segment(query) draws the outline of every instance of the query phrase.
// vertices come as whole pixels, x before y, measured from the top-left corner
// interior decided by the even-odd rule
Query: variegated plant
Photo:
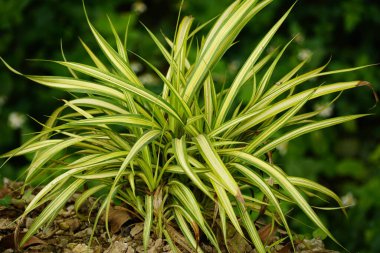
[[[218,17],[205,38],[201,38],[199,48],[191,48],[195,36],[205,25],[192,29],[193,17],[184,17],[177,27],[174,39],[165,38],[164,44],[147,29],[169,67],[165,74],[147,60],[140,59],[159,76],[163,86],[162,94],[155,94],[145,87],[131,68],[126,47],[126,41],[122,41],[110,21],[117,47],[113,49],[88,20],[89,27],[108,62],[103,61],[82,41],[84,48],[93,62],[93,66],[67,61],[51,61],[69,69],[71,77],[23,75],[5,63],[10,70],[35,82],[75,94],[73,98],[54,111],[44,126],[43,130],[19,148],[1,156],[11,158],[33,152],[34,158],[26,172],[25,185],[39,178],[47,178],[47,183],[26,208],[22,218],[41,205],[49,203],[34,222],[20,243],[24,243],[40,228],[52,220],[74,192],[83,192],[75,206],[77,210],[89,196],[95,196],[101,204],[94,225],[102,215],[109,213],[110,204],[116,199],[140,220],[144,221],[143,241],[146,250],[151,233],[166,239],[175,250],[176,244],[173,229],[181,232],[193,248],[200,252],[199,239],[202,233],[219,253],[227,242],[227,228],[232,227],[242,236],[252,242],[258,253],[266,252],[266,242],[260,239],[256,219],[259,213],[268,221],[282,228],[293,243],[292,235],[282,203],[287,203],[299,207],[316,226],[336,242],[334,238],[313,209],[305,194],[324,195],[342,205],[338,196],[323,186],[307,179],[289,176],[270,159],[270,152],[279,145],[307,133],[359,118],[365,115],[343,116],[321,120],[315,117],[320,111],[305,112],[301,110],[307,102],[316,98],[368,84],[360,81],[330,83],[309,89],[301,88],[302,84],[314,78],[355,70],[356,68],[324,72],[326,65],[300,74],[306,59],[278,80],[270,79],[288,44],[280,52],[274,51],[267,54],[265,49],[290,12],[286,12],[253,49],[231,83],[221,90],[223,84],[214,82],[212,70],[232,44],[243,27],[272,0],[243,0],[234,2]],[[252,91],[250,102],[241,103],[237,93],[249,86]],[[197,50],[195,61],[190,61],[188,55],[191,50]],[[217,239],[216,230],[222,231],[224,242]],[[260,199],[252,195],[252,191],[261,192]]]

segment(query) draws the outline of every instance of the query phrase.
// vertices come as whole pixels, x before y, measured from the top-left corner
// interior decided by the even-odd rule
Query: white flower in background
[[[136,1],[138,2],[134,2],[132,6],[132,10],[140,14],[144,13],[147,9],[147,6],[145,5],[146,4],[140,1]]]
[[[145,85],[153,85],[157,83],[158,81],[156,77],[150,73],[146,73],[139,76],[140,81]]]
[[[346,207],[348,206],[349,207],[355,206],[357,202],[356,198],[353,196],[352,192],[348,192],[347,194],[342,197],[341,196],[343,206]]]
[[[312,51],[308,49],[303,49],[299,51],[298,56],[297,54],[298,59],[302,61],[307,59],[310,58],[311,54],[312,56]]]
[[[284,156],[287,152],[288,148],[288,142],[284,142],[280,144],[275,148],[279,151],[280,155]]]
[[[319,115],[322,117],[327,118],[331,116],[332,116],[334,107],[333,106],[333,105],[326,106],[328,105],[324,104],[316,104],[314,107],[314,108],[316,111],[320,111]]]
[[[131,63],[130,65],[132,70],[136,73],[138,73],[142,71],[143,67],[141,63],[137,62],[131,62]]]
[[[22,126],[26,121],[26,116],[24,114],[17,112],[13,112],[9,114],[8,118],[8,122],[9,126],[13,129],[18,129],[22,127]]]

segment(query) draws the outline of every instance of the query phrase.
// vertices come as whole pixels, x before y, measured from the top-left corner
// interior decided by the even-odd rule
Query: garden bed
[[[93,232],[93,225],[86,216],[79,218],[74,209],[74,203],[79,194],[72,197],[51,224],[40,231],[27,242],[21,250],[23,252],[53,252],[76,253],[85,252],[96,253],[107,252],[112,253],[125,252],[129,253],[136,252],[144,252],[142,238],[143,222],[131,219],[126,208],[116,206],[111,208],[109,226],[111,237],[107,235],[104,219],[100,221],[96,230]],[[22,213],[26,205],[33,197],[39,189],[26,188],[24,196],[21,195],[20,190],[23,183],[4,180],[4,185],[0,192],[0,251],[9,253],[18,251],[16,246],[15,248],[14,238],[17,225],[15,221]],[[337,252],[324,249],[323,241],[317,239],[310,240],[297,240],[296,243],[297,252],[307,253],[316,252]],[[237,234],[230,234],[229,242],[230,252],[255,252],[252,246]],[[165,240],[152,235],[149,244],[148,253],[161,252],[171,252],[169,246]],[[186,242],[185,238],[173,227],[170,230],[177,246],[183,252],[193,252],[191,248]],[[43,205],[25,218],[19,229],[20,237],[25,233],[43,207]],[[285,241],[283,244],[279,244],[274,248],[273,252],[285,253],[292,252],[292,250],[289,242]],[[201,242],[200,245],[204,252],[215,252],[211,246]],[[81,210],[84,214],[92,204],[92,199],[89,199],[87,204]],[[267,229],[264,225],[259,232],[261,236],[265,237]],[[93,237],[91,246],[87,246],[92,233]],[[278,236],[272,236],[271,241],[278,239]],[[91,212],[96,214],[96,209]]]

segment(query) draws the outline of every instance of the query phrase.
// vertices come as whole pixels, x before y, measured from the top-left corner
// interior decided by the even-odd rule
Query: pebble
[[[27,217],[25,221],[25,226],[26,228],[30,228],[30,227],[32,224],[34,220],[33,218]]]
[[[137,224],[131,229],[130,233],[132,237],[134,237],[142,231],[144,226],[143,223],[139,223]]]
[[[135,251],[130,245],[127,250],[127,253],[135,253]]]
[[[2,218],[0,220],[0,229],[3,230],[14,230],[16,227],[16,223],[10,220],[11,219],[6,219]]]
[[[128,248],[128,243],[127,243],[120,241],[114,241],[111,245],[104,253],[124,253]]]
[[[85,244],[77,244],[72,250],[73,253],[93,253],[94,251]]]
[[[154,245],[148,250],[148,253],[154,253],[159,252],[160,246],[161,248],[162,242],[163,242],[161,238],[157,239],[154,243],[150,243]]]
[[[89,227],[85,229],[78,232],[73,235],[74,237],[79,238],[84,238],[82,237],[90,236],[91,235],[93,231],[91,227]]]

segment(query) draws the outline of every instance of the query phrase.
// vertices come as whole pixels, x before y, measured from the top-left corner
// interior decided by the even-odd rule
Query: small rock
[[[80,226],[80,221],[78,219],[74,218],[70,219],[67,219],[63,221],[58,223],[60,229],[65,230],[76,231]]]
[[[91,230],[93,229],[89,227],[74,234],[73,236],[77,238],[81,238],[91,235],[93,230]]]
[[[313,253],[320,252],[339,253],[336,251],[330,250],[326,250],[324,244],[322,240],[313,238],[312,240],[305,239],[300,243],[297,245],[296,250],[297,253]]]
[[[163,247],[163,251],[166,252],[171,250],[170,245],[166,245]]]
[[[73,253],[93,253],[93,250],[92,249],[87,246],[89,245],[83,244],[77,244],[72,250]]]
[[[137,224],[131,229],[130,233],[132,237],[134,237],[141,232],[142,232],[144,225],[143,223],[139,223]]]
[[[148,251],[148,253],[154,253],[159,252],[159,250],[162,244],[162,239],[160,238],[156,240],[153,245]]]
[[[141,245],[137,247],[136,250],[137,253],[143,253],[144,251],[144,246]]]
[[[74,208],[75,209],[74,205],[68,205],[70,206],[66,207],[66,212],[65,212],[61,215],[64,217],[68,217],[73,215],[74,214],[75,214]]]
[[[72,216],[75,214],[74,205],[70,205],[66,207],[66,208],[59,211],[59,215],[65,218]]]
[[[135,251],[130,245],[127,250],[127,253],[135,253]]]
[[[30,228],[30,227],[32,224],[34,220],[33,218],[27,217],[25,221],[25,226],[26,228]]]
[[[68,245],[69,240],[67,238],[63,238],[59,240],[58,246],[63,247],[61,248],[66,247],[67,243]]]
[[[127,236],[126,238],[126,242],[130,242],[134,239],[130,236]]]
[[[246,249],[249,244],[248,243],[240,234],[236,232],[228,241],[228,245],[231,249],[232,251],[237,252],[246,252]]]
[[[94,247],[94,252],[92,253],[103,253],[104,251],[102,247],[103,246],[98,245]]]
[[[65,246],[68,247],[66,248],[72,250],[76,245],[77,247],[77,243],[69,243]]]
[[[12,230],[16,229],[16,223],[10,220],[11,219],[6,219],[2,218],[0,220],[0,230]]]
[[[110,246],[104,253],[121,253],[125,252],[128,248],[128,243],[127,243],[120,241],[114,241]]]

